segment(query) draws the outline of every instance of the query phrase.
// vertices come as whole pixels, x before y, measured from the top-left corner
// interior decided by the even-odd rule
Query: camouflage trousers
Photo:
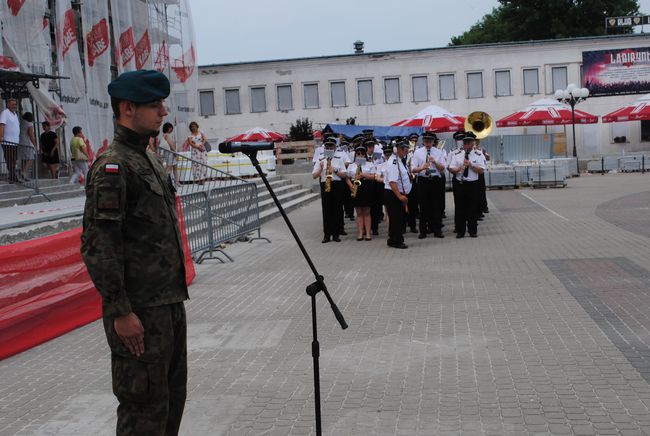
[[[183,302],[155,307],[132,309],[140,319],[144,328],[145,353],[139,357],[133,356],[123,344],[115,332],[112,320],[104,319],[104,326],[111,351],[112,375],[113,391],[119,402],[117,410],[117,436],[137,435],[166,436],[178,434],[186,398],[187,370],[186,327],[186,316]]]

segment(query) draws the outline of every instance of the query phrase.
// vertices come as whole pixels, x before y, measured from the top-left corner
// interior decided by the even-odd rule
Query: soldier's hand
[[[141,322],[135,313],[132,312],[127,315],[114,319],[114,328],[117,334],[131,353],[137,357],[141,356],[144,352],[144,329]]]

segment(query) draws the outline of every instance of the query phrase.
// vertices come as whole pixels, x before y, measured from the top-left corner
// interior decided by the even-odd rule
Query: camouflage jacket
[[[179,302],[189,299],[185,278],[184,257],[175,204],[175,190],[168,176],[156,157],[146,152],[148,139],[127,128],[117,125],[112,145],[96,159],[88,173],[81,245],[81,253],[90,276],[102,298],[103,315],[107,318],[114,318],[128,314],[135,308],[150,307]]]

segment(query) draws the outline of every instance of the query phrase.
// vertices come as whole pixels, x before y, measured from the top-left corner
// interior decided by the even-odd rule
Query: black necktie
[[[469,170],[469,166],[465,168],[463,173],[463,177],[468,177]],[[465,152],[465,160],[468,160],[469,158],[470,151],[469,150]]]

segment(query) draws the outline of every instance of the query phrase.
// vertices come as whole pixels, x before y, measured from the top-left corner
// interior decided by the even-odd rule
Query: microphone
[[[257,151],[274,150],[274,142],[221,142],[218,147],[221,153],[229,154],[233,153],[242,152],[246,153],[247,152]]]

